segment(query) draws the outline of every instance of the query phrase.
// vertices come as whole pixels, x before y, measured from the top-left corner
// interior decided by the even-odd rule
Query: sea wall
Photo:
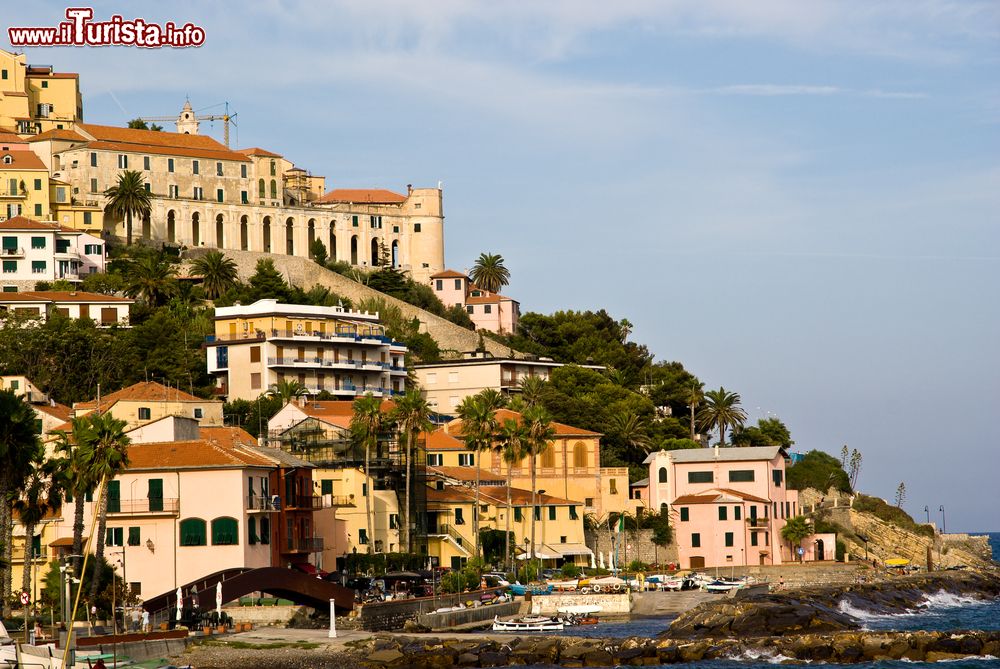
[[[253,623],[257,625],[264,625],[286,623],[299,614],[303,614],[312,608],[301,606],[236,606],[224,608],[224,612],[230,616],[235,623]]]
[[[430,613],[440,608],[459,606],[472,606],[479,602],[483,591],[418,598],[394,600],[383,602],[365,604],[361,609],[358,618],[361,628],[368,631],[380,631],[401,630],[406,621],[415,620],[419,614]]]
[[[665,565],[671,563],[677,563],[679,559],[676,545],[658,546],[652,542],[653,530],[626,531],[624,540],[620,544],[618,552],[619,567],[623,567],[636,559],[649,564]],[[617,532],[611,532],[605,525],[596,530],[585,532],[585,540],[588,547],[603,554],[606,560],[609,551],[614,552],[618,536]]]
[[[559,609],[569,606],[601,606],[600,617],[615,616],[629,616],[631,609],[631,595],[627,593],[615,594],[577,594],[568,593],[534,597],[531,603],[531,612],[534,614],[553,615],[557,614]]]
[[[472,623],[493,621],[495,617],[504,618],[518,614],[522,606],[521,602],[510,602],[496,605],[465,608],[461,610],[435,613],[417,614],[416,621],[419,625],[434,630],[447,630],[463,625],[468,625]]]

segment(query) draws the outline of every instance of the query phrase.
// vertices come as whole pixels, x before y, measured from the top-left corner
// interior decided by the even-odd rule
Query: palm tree
[[[401,397],[397,400],[395,406],[390,415],[406,443],[405,464],[406,469],[405,480],[405,510],[402,516],[401,530],[404,527],[400,541],[400,546],[405,548],[406,552],[412,552],[411,539],[411,515],[412,460],[414,450],[421,432],[428,432],[434,427],[430,420],[431,409],[420,391],[415,388],[411,388]]]
[[[526,407],[540,406],[547,386],[546,380],[539,376],[529,376],[522,379],[518,384],[521,392],[520,397]]]
[[[145,256],[137,260],[131,262],[127,265],[125,275],[126,284],[125,293],[131,297],[138,298],[149,306],[161,306],[173,295],[178,291],[175,280],[176,270],[171,264],[151,256]]]
[[[67,494],[67,501],[71,495],[74,502],[73,541],[73,555],[81,557],[83,550],[83,543],[85,500],[94,490],[95,484],[86,471],[77,445],[90,439],[91,422],[88,416],[79,416],[71,419],[71,432],[57,431],[56,436],[55,451],[58,455],[51,461],[53,476],[59,479],[59,485]],[[79,578],[80,574],[80,558],[73,558],[74,572]]]
[[[644,423],[637,414],[620,411],[610,416],[609,431],[620,439],[633,454],[640,453],[644,456],[649,454],[651,442]]]
[[[109,199],[105,207],[105,212],[117,218],[124,218],[126,222],[126,238],[127,244],[132,245],[132,223],[133,215],[143,218],[151,213],[151,194],[146,189],[144,177],[139,171],[126,170],[119,174],[117,184],[106,190],[104,195]]]
[[[503,257],[499,254],[481,253],[469,275],[476,286],[491,293],[499,294],[502,288],[509,284],[510,273],[505,266]],[[502,302],[497,302],[499,331],[503,333],[502,322],[500,315]]]
[[[499,427],[496,411],[506,405],[506,398],[498,391],[488,387],[476,395],[466,397],[458,409],[458,415],[462,422],[462,436],[467,448],[476,454],[475,468],[476,472],[475,495],[475,503],[472,516],[475,541],[475,556],[480,558],[480,542],[479,529],[481,464],[478,460],[482,452],[491,449],[497,438]]]
[[[3,547],[0,561],[7,564],[0,569],[0,598],[4,616],[9,615],[12,571],[9,566],[12,558],[12,501],[32,471],[32,464],[42,458],[42,447],[35,430],[35,411],[10,389],[0,391],[0,543]]]
[[[725,433],[727,428],[737,428],[742,426],[747,417],[746,413],[740,406],[741,398],[738,393],[727,391],[722,387],[716,391],[707,391],[704,396],[706,404],[698,414],[702,429],[710,430],[714,427],[719,430],[720,438],[720,446],[725,446]]]
[[[520,462],[525,456],[524,446],[527,436],[525,425],[520,421],[513,418],[507,418],[500,427],[496,448],[500,451],[502,459],[507,466],[507,501],[505,539],[505,566],[510,569],[510,529],[512,509],[512,499],[511,494],[512,472],[513,465]]]
[[[97,504],[98,524],[96,538],[95,559],[99,565],[103,559],[104,554],[108,499],[108,484],[119,474],[127,469],[129,462],[127,449],[131,439],[125,434],[126,422],[115,417],[108,413],[100,414],[94,412],[84,417],[89,419],[89,428],[86,434],[87,438],[77,444],[79,451],[80,464],[89,480],[98,481],[99,498]],[[99,579],[95,578],[91,581],[90,601],[96,600]]]
[[[789,543],[792,551],[793,560],[796,552],[795,548],[801,544],[802,540],[811,535],[814,531],[806,521],[805,517],[800,515],[787,520],[781,531],[782,538]]]
[[[32,463],[32,471],[28,476],[19,499],[15,500],[13,507],[19,514],[20,520],[25,529],[25,557],[22,574],[22,591],[31,592],[31,565],[36,556],[33,552],[33,540],[35,529],[42,521],[49,511],[58,511],[62,504],[61,489],[58,478],[50,465],[39,460]]]
[[[267,392],[268,396],[280,398],[283,406],[297,398],[308,395],[308,389],[301,383],[297,380],[280,379],[279,381],[271,385]]]
[[[690,387],[687,390],[685,396],[690,413],[690,439],[694,442],[696,435],[695,413],[697,407],[703,398],[702,383],[692,379]]]
[[[528,407],[521,416],[526,428],[526,438],[524,444],[524,450],[530,458],[530,464],[532,492],[532,506],[531,541],[532,553],[531,557],[535,557],[536,547],[535,540],[537,496],[537,482],[536,478],[537,470],[536,464],[537,456],[548,448],[555,435],[555,431],[551,424],[551,418],[547,411],[540,407]]]
[[[368,392],[365,396],[355,399],[353,404],[354,414],[351,420],[351,429],[357,439],[361,440],[364,446],[364,472],[366,484],[368,488],[365,498],[367,531],[367,553],[373,553],[374,539],[373,531],[374,523],[371,502],[373,491],[372,479],[370,475],[370,459],[372,449],[377,449],[379,436],[387,426],[387,418],[381,409],[381,401]]]
[[[203,277],[202,286],[206,297],[213,300],[220,297],[237,284],[238,275],[237,266],[234,260],[225,256],[221,251],[211,251],[192,262],[192,270]]]

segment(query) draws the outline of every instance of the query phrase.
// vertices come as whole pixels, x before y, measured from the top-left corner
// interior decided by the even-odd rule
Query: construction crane
[[[225,107],[225,113],[221,115],[198,115],[194,114],[190,106],[190,102],[186,101],[184,107],[179,115],[170,117],[163,116],[159,117],[139,117],[139,120],[146,122],[174,122],[179,125],[184,122],[190,122],[194,121],[196,127],[198,121],[223,121],[224,127],[224,144],[228,149],[230,146],[230,122],[234,127],[238,127],[235,121],[238,113],[230,114],[228,101],[224,103]]]

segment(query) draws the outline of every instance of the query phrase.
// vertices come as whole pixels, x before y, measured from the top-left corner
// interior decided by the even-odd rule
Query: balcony
[[[399,345],[390,338],[375,332],[338,331],[333,333],[316,331],[271,329],[271,338],[278,339],[287,339],[311,341],[324,341],[376,345],[392,344]]]
[[[352,507],[356,506],[354,495],[342,495],[324,494],[322,497],[322,508],[329,508]]]
[[[11,248],[5,247],[0,250],[0,255],[4,258],[21,258],[25,257],[25,248]]]
[[[257,512],[277,512],[279,509],[274,506],[272,496],[262,495],[249,495],[247,498],[247,510],[252,513]]]
[[[323,500],[321,496],[309,495],[295,495],[288,497],[285,501],[285,505],[288,510],[318,510],[323,508]]]
[[[27,198],[27,192],[18,189],[12,190],[0,190],[0,198],[5,199],[12,199],[23,200]]]
[[[115,505],[113,500],[108,500],[108,515],[116,517],[129,517],[151,515],[160,515],[177,516],[179,512],[179,498],[173,498],[151,499],[145,498],[129,500],[121,500]]]
[[[318,553],[324,551],[324,541],[322,537],[309,537],[307,538],[297,537],[286,538],[282,545],[283,546],[282,553]]]
[[[769,526],[770,518],[751,518],[747,517],[746,520],[748,527],[753,528],[765,528]]]

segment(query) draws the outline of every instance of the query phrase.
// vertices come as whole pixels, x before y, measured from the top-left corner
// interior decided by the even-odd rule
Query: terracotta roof
[[[426,498],[428,502],[475,503],[475,490],[457,486],[448,486],[441,490],[434,488],[428,488]],[[507,500],[507,488],[498,486],[482,486],[479,491],[481,503],[490,504],[496,506],[506,506]],[[510,487],[512,507],[532,507],[532,491]],[[582,502],[565,499],[545,494],[541,494],[536,497],[539,506],[566,505],[574,506],[581,505]]]
[[[466,304],[497,304],[501,302],[517,302],[509,297],[498,294],[487,292],[485,295],[477,297],[470,297],[466,298]]]
[[[72,411],[69,407],[56,403],[54,406],[49,404],[43,404],[33,405],[33,408],[37,411],[45,413],[55,418],[64,422],[68,422],[71,417]]]
[[[62,547],[64,546],[69,547],[73,546],[73,537],[72,536],[68,537],[64,537],[56,539],[48,544],[51,547]],[[83,545],[86,546],[86,543],[90,535],[82,537]]]
[[[598,436],[602,434],[552,421],[551,425],[557,437],[582,436]],[[432,439],[428,439],[428,449],[432,448],[433,438],[433,434],[445,433],[461,443],[462,431],[462,419],[456,419],[432,433]],[[513,419],[520,422],[522,414],[508,409],[500,409],[495,412],[495,416],[501,423],[509,419]],[[441,441],[442,444],[448,443]]]
[[[229,150],[220,144],[221,149],[193,147],[153,145],[148,145],[133,143],[98,140],[87,143],[84,147],[91,149],[176,156],[245,162],[249,160],[246,156]],[[84,148],[80,146],[69,150]]]
[[[240,149],[236,152],[249,156],[274,157],[279,158],[284,157],[279,154],[274,153],[258,147],[251,147],[253,148]]]
[[[157,470],[219,468],[270,467],[274,465],[273,461],[259,454],[247,449],[227,445],[221,442],[210,439],[200,439],[185,441],[133,444],[128,447],[129,470]]]
[[[0,143],[13,144],[25,144],[27,140],[23,139],[13,132],[8,132],[4,130],[0,129]]]
[[[476,469],[471,467],[456,467],[448,466],[434,467],[428,466],[426,469],[428,474],[463,481],[476,481]],[[479,475],[480,485],[482,485],[487,481],[496,481],[505,482],[506,478],[506,474],[498,474],[491,471],[479,468]]]
[[[338,202],[384,204],[398,204],[407,200],[406,196],[382,189],[334,189],[314,201],[319,204]]]
[[[0,293],[0,302],[12,301],[31,302],[64,302],[109,303],[135,303],[132,299],[96,293],[71,291],[23,291],[15,293]]]
[[[217,400],[206,400],[187,393],[176,388],[168,387],[156,382],[140,382],[133,385],[107,395],[101,398],[101,406],[108,407],[119,401],[160,401],[183,402],[217,402]],[[97,409],[97,400],[85,402],[74,403],[74,409]]]
[[[451,269],[446,269],[446,270],[439,272],[430,276],[431,279],[444,278],[462,278],[466,279],[470,278],[465,274]]]
[[[24,149],[22,150],[0,150],[0,170],[9,169],[32,170],[47,170],[44,164],[34,152]],[[5,162],[8,155],[13,160],[9,163]]]
[[[723,498],[732,497],[746,501],[769,504],[769,500],[728,488],[719,488],[702,493],[680,496],[673,501],[673,505],[684,504],[706,504],[719,503]]]
[[[461,438],[445,432],[442,427],[429,433],[424,433],[425,441],[425,447],[427,451],[434,451],[453,450],[468,451],[467,447]]]
[[[67,231],[80,232],[69,229],[65,229],[53,223],[47,223],[38,221],[21,216],[16,216],[0,222],[0,229],[7,230],[43,230],[55,232],[58,231]]]
[[[199,426],[199,437],[203,439],[213,441],[221,445],[231,448],[238,446],[246,446],[255,447],[258,441],[245,430],[239,427],[225,426]]]
[[[51,140],[61,140],[86,142],[87,138],[72,130],[62,128],[49,130],[34,136],[26,141],[33,142]]]

